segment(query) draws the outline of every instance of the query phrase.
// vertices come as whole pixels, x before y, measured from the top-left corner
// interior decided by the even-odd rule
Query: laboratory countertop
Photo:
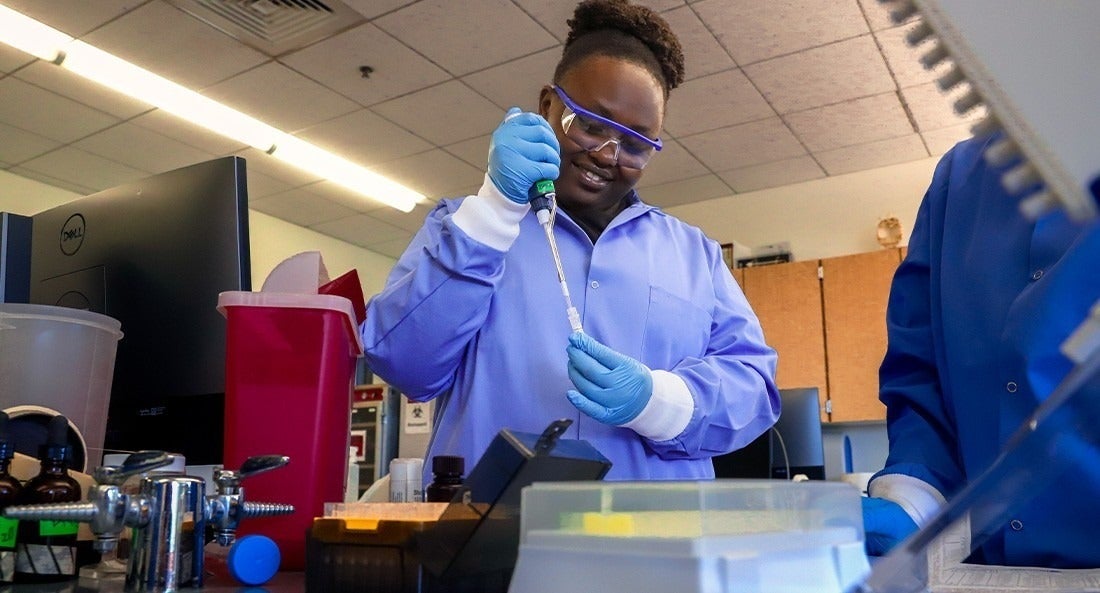
[[[303,593],[305,589],[305,575],[301,572],[281,572],[264,585],[256,586],[243,586],[226,579],[207,579],[202,588],[182,588],[180,592],[245,593]],[[7,593],[125,593],[124,582],[121,578],[115,579],[98,579],[80,578],[76,580],[58,583],[40,584],[26,584],[8,585],[0,587],[0,591]]]

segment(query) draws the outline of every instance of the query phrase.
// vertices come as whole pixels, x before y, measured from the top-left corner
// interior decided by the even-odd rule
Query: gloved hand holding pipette
[[[584,333],[576,332],[571,335],[567,349],[569,378],[577,389],[567,392],[568,400],[582,412],[602,423],[630,428],[641,435],[654,440],[665,440],[679,433],[690,420],[693,408],[692,399],[683,389],[683,383],[666,371],[653,371],[640,362],[610,348]]]
[[[546,120],[537,114],[522,111],[514,106],[507,113],[503,121],[492,134],[488,162],[488,176],[499,191],[512,202],[525,205],[530,199],[530,189],[541,180],[558,178],[560,162],[559,144],[554,132]]]

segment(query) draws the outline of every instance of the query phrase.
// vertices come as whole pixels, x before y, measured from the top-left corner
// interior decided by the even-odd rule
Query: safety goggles
[[[661,139],[650,139],[628,127],[579,107],[560,87],[552,86],[565,106],[562,114],[561,125],[566,136],[585,150],[591,152],[599,152],[610,144],[614,149],[614,158],[619,166],[634,169],[644,169],[654,152],[662,149]]]

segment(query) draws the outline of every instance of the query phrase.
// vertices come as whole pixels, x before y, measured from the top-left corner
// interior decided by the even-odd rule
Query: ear
[[[542,117],[549,120],[549,115],[552,99],[556,95],[551,85],[544,85],[540,91],[539,95],[538,112]]]

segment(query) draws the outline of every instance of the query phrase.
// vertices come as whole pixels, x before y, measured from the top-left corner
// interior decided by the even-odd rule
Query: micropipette
[[[550,248],[562,294],[565,300],[567,317],[572,331],[577,332],[584,332],[578,311],[573,305],[566,281],[553,230],[553,224],[556,217],[556,191],[552,180],[547,180],[538,181],[530,190],[531,196],[530,204],[545,232]]]

